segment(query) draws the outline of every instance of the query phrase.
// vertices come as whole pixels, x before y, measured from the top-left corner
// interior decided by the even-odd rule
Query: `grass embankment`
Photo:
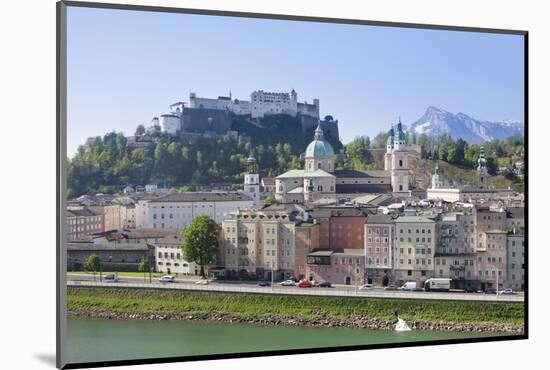
[[[118,277],[145,277],[143,272],[117,272]],[[92,276],[95,274],[93,272],[83,271],[67,271],[67,274],[83,275],[87,275]],[[153,272],[152,274],[151,272],[151,277],[160,277],[168,274],[165,273]],[[102,273],[103,277],[104,277],[109,274],[113,274],[115,272],[111,271],[103,271]],[[99,279],[100,272],[96,272],[95,275],[96,278]],[[149,273],[147,272],[146,271],[145,275],[148,279]]]
[[[169,291],[133,289],[68,287],[67,301],[69,311],[94,313],[98,312],[184,315],[203,314],[212,312],[246,318],[263,318],[273,316],[281,318],[329,318],[342,319],[358,315],[385,320],[394,320],[394,310],[400,311],[400,316],[406,320],[422,323],[449,322],[460,324],[502,324],[518,326],[524,326],[524,305],[517,303],[468,302],[455,301],[409,300],[361,298],[317,297],[219,293],[209,292]]]

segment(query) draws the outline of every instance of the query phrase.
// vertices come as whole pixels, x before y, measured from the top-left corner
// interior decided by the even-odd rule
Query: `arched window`
[[[399,167],[403,167],[403,161],[401,160],[399,160]]]

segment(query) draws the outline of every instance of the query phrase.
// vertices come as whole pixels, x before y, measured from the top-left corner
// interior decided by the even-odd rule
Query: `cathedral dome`
[[[324,140],[314,140],[308,145],[306,149],[305,156],[307,158],[315,157],[332,156],[334,155],[334,151],[330,143]]]
[[[324,134],[319,123],[315,131],[314,140],[307,146],[305,154],[306,158],[318,157],[329,156],[334,156],[334,151],[330,143],[324,140]]]

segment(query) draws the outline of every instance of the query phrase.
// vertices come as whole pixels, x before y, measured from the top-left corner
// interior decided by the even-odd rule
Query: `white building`
[[[164,114],[160,116],[159,123],[161,130],[162,131],[172,135],[174,135],[182,129],[182,125],[180,117],[174,114]]]
[[[175,233],[175,234],[167,236],[152,244],[155,250],[156,271],[169,274],[198,275],[200,272],[200,266],[194,262],[188,262],[183,259],[182,245],[183,237],[183,233]]]
[[[277,92],[268,92],[261,90],[256,90],[251,93],[249,101],[236,99],[232,99],[231,93],[227,96],[220,96],[216,99],[210,98],[197,97],[195,93],[191,93],[189,99],[189,107],[197,109],[206,109],[227,110],[239,115],[250,115],[254,118],[263,117],[266,115],[283,114],[294,116],[298,114],[319,118],[319,99],[313,99],[313,104],[303,103],[298,103],[296,90],[292,89],[291,93]]]
[[[136,205],[136,228],[141,229],[148,229],[181,230],[187,227],[197,215],[207,215],[217,223],[221,223],[224,219],[228,217],[230,212],[240,209],[249,209],[253,207],[253,200],[243,193],[231,192],[187,192],[185,193],[178,193],[152,199],[147,199],[139,200]]]

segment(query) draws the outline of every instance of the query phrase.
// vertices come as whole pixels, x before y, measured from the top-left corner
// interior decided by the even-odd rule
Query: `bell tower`
[[[480,148],[480,153],[478,161],[478,165],[477,169],[478,175],[478,187],[481,189],[487,189],[488,185],[487,184],[487,172],[486,161],[484,148],[483,144]]]
[[[259,168],[258,164],[256,160],[252,155],[247,160],[247,167],[244,178],[244,188],[243,193],[248,196],[253,200],[253,204],[252,208],[260,208],[260,193],[259,172]]]
[[[394,135],[393,151],[391,157],[391,182],[394,193],[409,193],[409,179],[408,156],[407,149],[406,151],[405,135],[402,128],[401,120],[399,119],[397,126],[397,130]]]

